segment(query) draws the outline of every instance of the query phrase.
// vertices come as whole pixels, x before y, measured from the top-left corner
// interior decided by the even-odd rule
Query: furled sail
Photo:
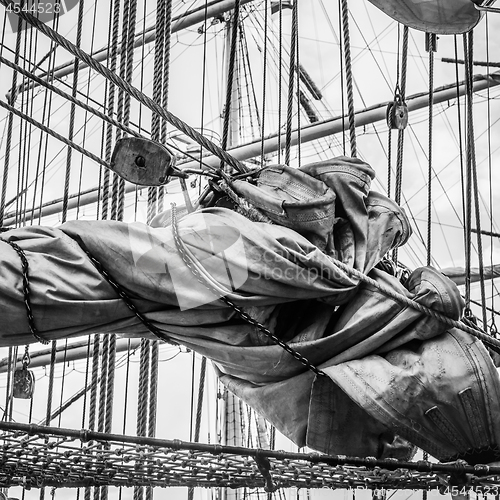
[[[223,383],[296,443],[330,453],[408,458],[416,444],[442,460],[465,458],[476,464],[498,460],[500,437],[500,378],[481,342],[406,303],[409,299],[455,320],[462,314],[463,303],[455,284],[431,267],[417,268],[403,284],[399,279],[376,267],[389,250],[408,241],[411,227],[402,209],[386,197],[370,190],[373,171],[365,162],[342,157],[301,167],[303,172],[333,192],[335,217],[315,209],[296,212],[286,204],[277,218],[289,217],[301,230],[308,217],[321,234],[329,223],[332,237],[324,241],[323,251],[311,242],[317,235],[304,236],[290,227],[251,220],[228,208],[213,207],[190,213],[180,219],[158,218],[159,227],[110,221],[72,221],[55,228],[33,227],[14,229],[3,234],[0,270],[0,343],[7,346],[35,341],[26,316],[26,292],[22,277],[29,282],[31,310],[39,337],[49,340],[99,332],[111,332],[131,336],[151,336],[142,315],[165,340],[184,345],[211,359]],[[277,345],[256,326],[256,321],[265,326],[282,345]],[[311,185],[293,185],[295,192],[311,196]],[[346,271],[346,267],[370,277],[366,282]],[[267,186],[278,196],[286,184]],[[404,301],[386,295],[383,289],[396,291]],[[30,269],[23,268],[20,255],[26,258]],[[135,309],[123,302],[126,293]],[[119,283],[120,297],[113,283]]]
[[[370,0],[370,2],[397,21],[405,25],[415,29],[430,33],[443,34],[456,34],[468,32],[481,20],[482,13],[476,8],[476,4],[484,4],[491,5],[492,1],[454,0],[407,0],[403,1],[399,0]]]

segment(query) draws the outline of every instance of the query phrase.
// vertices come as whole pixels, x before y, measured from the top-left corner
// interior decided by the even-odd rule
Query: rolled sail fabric
[[[418,30],[430,33],[441,34],[458,34],[467,32],[474,28],[481,18],[481,13],[476,9],[473,0],[368,0],[374,5],[392,18],[405,25]]]

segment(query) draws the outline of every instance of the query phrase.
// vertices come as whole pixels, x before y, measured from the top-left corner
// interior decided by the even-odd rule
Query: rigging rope
[[[240,0],[235,0],[234,7],[231,17],[227,25],[230,27],[231,41],[228,65],[225,106],[224,113],[223,131],[222,140],[222,149],[227,149],[229,142],[229,137],[230,125],[235,125],[230,123],[232,106],[236,105],[232,101],[235,71],[237,71],[236,64],[237,45],[238,37],[240,14]],[[221,168],[224,166],[221,163]],[[234,166],[230,164],[229,166]]]
[[[283,59],[283,0],[279,0],[279,35],[278,40],[279,44],[278,55],[278,82],[279,80],[278,89],[278,154],[277,158],[278,164],[281,163],[282,145],[282,136],[281,132],[282,124],[282,93],[283,63],[282,65]],[[265,118],[263,116],[263,121]]]
[[[341,0],[342,14],[342,24],[344,53],[347,97],[348,105],[349,128],[350,136],[350,149],[352,158],[357,156],[356,135],[353,89],[353,83],[350,40],[349,27],[349,17],[348,0]]]
[[[470,162],[468,166],[471,170],[472,179],[472,183],[469,187],[474,197],[474,206],[476,222],[477,249],[479,264],[480,286],[482,309],[483,330],[487,328],[487,318],[484,274],[483,249],[482,243],[481,226],[477,172],[475,149],[475,145],[473,113],[473,91],[472,87],[473,67],[473,31],[469,31],[467,39],[467,63],[465,67],[467,74],[467,78],[470,82],[469,86],[470,94],[468,92],[468,155]]]
[[[290,42],[289,65],[288,69],[289,73],[287,108],[286,133],[285,144],[285,164],[290,165],[292,131],[293,106],[294,98],[294,89],[296,65],[295,59],[297,50],[298,26],[297,17],[298,19],[298,2],[294,1],[292,5],[291,38]]]
[[[165,106],[162,101],[163,93],[164,61],[165,29],[165,1],[159,0],[156,4],[156,34],[154,50],[155,52],[154,57],[153,96],[153,100],[161,105]],[[158,189],[155,187],[149,187],[147,193],[148,193],[147,214],[147,222],[150,223],[157,211],[157,203]],[[151,125],[151,139],[160,143],[161,135],[161,131],[160,116],[152,112]]]
[[[204,393],[206,374],[206,368],[207,358],[203,355],[201,362],[200,373],[200,377],[198,391],[196,418],[195,425],[194,442],[199,442],[200,433],[201,427],[202,414]],[[193,500],[194,496],[194,489],[189,487],[188,494],[188,500]],[[194,357],[193,360],[194,363]]]
[[[171,35],[172,31],[172,0],[167,0],[165,4],[164,25],[165,23],[164,34],[164,43],[163,66],[162,70],[163,76],[162,106],[168,109],[169,84],[170,74]],[[164,199],[166,187],[160,186],[158,189],[158,204],[157,209],[159,213],[164,210]],[[167,140],[167,121],[162,118],[161,125],[161,133],[160,140],[162,144],[165,144]]]
[[[62,223],[66,222],[67,218],[68,207],[69,187],[71,172],[72,155],[73,149],[68,145],[66,155],[66,167],[64,185],[64,192],[62,212]],[[78,23],[76,41],[76,47],[80,48],[81,44],[83,23],[84,7],[84,0],[79,0],[79,6]],[[72,93],[72,97],[76,99],[78,85],[79,69],[79,58],[75,56],[73,72]],[[74,103],[71,103],[70,110],[69,121],[68,140],[72,143],[74,134],[75,117],[76,107]]]
[[[465,276],[465,297],[466,307],[469,308],[470,300],[470,292],[471,252],[472,248],[471,241],[472,213],[472,182],[471,178],[472,168],[472,148],[470,142],[471,136],[470,132],[472,115],[472,92],[470,78],[470,72],[468,69],[470,58],[468,54],[469,50],[469,39],[466,33],[463,35],[464,53],[464,58],[466,62],[465,69],[466,73],[465,77],[466,85],[466,134],[467,139],[466,146],[466,160],[465,191],[466,195],[464,229],[466,278]]]
[[[122,39],[120,57],[120,77],[130,85],[132,81],[135,27],[137,8],[137,0],[125,0],[123,9],[122,30]],[[113,179],[112,219],[123,220],[124,204],[124,196],[125,182],[123,178],[115,175]],[[130,93],[120,87],[118,93],[117,116],[117,120],[128,126],[130,118],[130,104],[131,98]],[[121,138],[121,132],[118,128],[116,132],[116,142]]]
[[[88,428],[93,431],[96,426],[97,402],[97,398],[99,379],[99,360],[101,359],[100,354],[100,347],[101,343],[99,334],[95,334],[93,338],[93,355],[92,364],[91,387],[89,406],[89,421]],[[91,492],[90,488],[86,488],[84,494],[85,500],[90,500],[91,496]]]
[[[489,194],[490,224],[490,266],[493,266],[493,250],[494,246],[493,241],[493,189],[492,166],[491,129],[492,125],[491,120],[490,93],[490,89],[488,86],[487,91],[488,112],[487,113],[487,124],[488,164]],[[487,76],[489,77],[490,73],[489,34],[489,18],[486,14],[485,25],[486,48],[487,70]],[[497,330],[494,311],[492,309],[490,328],[492,335],[496,336]],[[496,288],[494,280],[491,280],[491,296],[494,297]]]
[[[109,5],[112,9],[110,17],[109,30],[108,45],[110,45],[110,56],[108,62],[110,71],[115,73],[117,66],[118,43],[120,8],[120,0],[115,0]],[[105,220],[108,218],[110,191],[111,172],[107,169],[105,169],[103,177],[101,219]],[[116,85],[106,79],[105,104],[106,116],[112,118],[115,112],[115,101]],[[111,122],[107,121],[106,132],[105,159],[108,165],[111,159],[113,142],[113,129],[111,126]]]
[[[427,265],[431,265],[431,248],[432,226],[432,180],[433,168],[432,164],[433,116],[434,79],[434,53],[436,49],[436,42],[437,38],[435,34],[427,33],[427,47],[429,54],[429,82],[428,89],[429,93],[428,106],[428,118],[429,122],[428,131],[428,155],[427,202],[427,243],[426,247],[427,259]]]
[[[398,205],[401,204],[402,191],[403,165],[404,139],[404,129],[398,131],[397,165],[396,174],[395,200]],[[406,92],[407,69],[408,57],[408,48],[409,28],[404,25],[403,32],[402,57],[401,60],[401,79],[399,87],[399,90],[402,102],[405,102]]]
[[[170,65],[171,32],[172,16],[172,0],[157,1],[157,12],[156,29],[157,37],[155,41],[155,74],[153,94],[153,98],[161,104],[164,109],[168,108],[169,75]],[[149,364],[150,380],[145,379],[146,387],[141,388],[149,400],[149,407],[141,410],[148,415],[147,436],[155,436],[156,430],[159,350],[158,340],[149,341],[150,357],[144,361]],[[148,219],[157,211],[163,210],[163,201],[164,189],[162,185],[158,189],[153,188],[154,192],[150,189],[148,193]],[[152,139],[162,143],[166,142],[167,124],[165,119],[159,120],[158,116],[153,113],[152,120]],[[146,498],[150,500],[153,495],[153,489],[149,486],[146,490]],[[137,491],[138,498],[143,494]]]
[[[100,74],[127,92],[139,102],[158,114],[199,144],[216,156],[243,174],[248,170],[244,164],[230,155],[223,149],[217,146],[190,126],[168,111],[156,103],[141,91],[110,71],[108,69],[54,30],[40,21],[28,12],[22,11],[17,14],[23,19],[27,21],[51,39],[67,50],[72,54],[78,57],[86,64]],[[11,0],[0,0],[0,4],[6,7],[11,7],[16,4]]]
[[[297,92],[296,91],[297,111],[297,151],[298,167],[302,166],[301,165],[301,112],[300,98],[301,94],[303,94],[300,88],[300,61],[299,38],[299,18],[298,7],[295,22],[296,26],[297,38],[295,45],[296,57],[295,70],[294,68],[295,73]],[[306,112],[307,115],[307,109]]]
[[[6,200],[7,184],[9,171],[10,157],[12,138],[14,113],[10,111],[7,121],[7,133],[4,160],[4,164],[2,188],[2,192],[0,202],[0,226],[3,222]],[[18,31],[16,38],[16,44],[14,62],[17,66],[19,64],[21,41],[22,24],[23,20],[19,19]],[[11,89],[12,87],[12,93],[10,97],[11,104],[14,105],[17,97],[16,93],[17,87],[17,72],[13,72]]]
[[[429,94],[428,103],[428,117],[429,121],[428,130],[428,180],[427,219],[427,266],[431,266],[431,260],[432,252],[431,246],[432,228],[432,175],[433,169],[432,165],[433,127],[433,109],[434,87],[434,53],[437,49],[436,45],[437,41],[437,37],[435,34],[427,33],[427,47],[429,54],[429,83],[428,88]],[[428,460],[428,453],[424,451],[423,459]],[[427,492],[423,491],[423,500],[427,500]]]
[[[402,104],[405,105],[408,54],[408,46],[409,28],[406,26],[403,27],[403,36],[401,62],[401,71],[398,62],[397,72],[398,72],[396,93],[397,91]],[[394,199],[399,206],[401,204],[403,172],[404,135],[405,129],[398,129],[397,155],[395,189]],[[397,266],[398,260],[398,248],[395,248],[392,253],[392,259]],[[390,169],[391,161],[389,156],[388,192],[390,194]],[[389,141],[389,145],[391,145],[391,141]],[[389,129],[389,135],[391,132]]]
[[[158,373],[158,342],[144,339],[141,343],[140,356],[140,372],[137,411],[137,435],[145,435],[154,436],[156,427]],[[154,54],[153,100],[167,109],[170,38],[170,33],[171,1],[157,0],[156,5],[156,33]],[[162,202],[163,187],[148,187],[147,218],[148,224],[160,209],[159,202]],[[166,129],[165,120],[161,119],[159,115],[153,112],[151,119],[151,140],[163,143],[166,137]],[[134,491],[134,500],[142,500],[145,489],[136,487]],[[149,486],[146,490],[146,498],[151,500],[153,492]]]
[[[268,46],[268,0],[264,0],[264,41],[263,52],[264,50],[263,59],[263,72],[262,81],[263,85],[262,90],[262,114],[261,129],[260,133],[261,137],[261,167],[265,167],[264,141],[265,133],[266,109],[266,101],[267,79],[267,68]]]

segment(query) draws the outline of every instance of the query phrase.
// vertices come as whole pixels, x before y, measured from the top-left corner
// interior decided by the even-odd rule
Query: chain
[[[134,304],[126,291],[113,277],[104,267],[87,249],[81,240],[77,239],[80,246],[97,270],[117,293],[129,309],[144,325],[152,334],[160,340],[166,342],[177,345],[171,340],[158,328],[138,310],[135,304]]]
[[[31,360],[29,352],[29,345],[26,345],[25,347],[25,351],[24,355],[22,359],[23,365],[23,370],[25,370],[29,367]]]
[[[227,297],[219,293],[200,273],[193,264],[193,261],[186,251],[184,244],[179,236],[178,229],[175,203],[171,204],[172,209],[171,213],[173,234],[176,247],[183,261],[200,283],[212,293],[220,297],[217,297],[231,308],[246,322],[257,328],[276,344],[286,351],[294,358],[318,376],[326,376],[326,374],[315,366],[306,358],[276,336],[266,327],[252,317]]]
[[[14,242],[0,238],[0,240],[10,245],[15,250],[19,257],[22,264],[23,286],[23,293],[29,327],[32,336],[39,342],[46,345],[50,342],[42,338],[39,334],[35,325],[31,302],[30,286],[29,281],[29,263],[23,250]]]

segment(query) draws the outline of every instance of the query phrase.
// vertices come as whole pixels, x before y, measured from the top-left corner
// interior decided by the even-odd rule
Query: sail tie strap
[[[274,343],[278,345],[287,352],[295,359],[318,376],[326,376],[325,372],[316,367],[306,358],[276,336],[266,327],[247,313],[226,296],[220,294],[211,283],[206,280],[196,268],[193,264],[193,258],[189,255],[185,245],[179,236],[175,203],[171,203],[171,208],[172,228],[175,245],[184,263],[190,270],[199,282],[212,293],[216,295],[222,301],[236,312],[241,319],[255,327],[259,330]]]
[[[129,309],[144,325],[155,337],[162,341],[175,345],[178,345],[173,341],[163,332],[158,328],[144,315],[140,312],[127,293],[123,286],[121,286],[96,258],[90,253],[83,242],[80,238],[74,238],[80,247],[90,260],[96,269],[117,293]]]
[[[22,265],[23,287],[23,293],[29,327],[31,333],[36,340],[42,344],[47,345],[49,341],[40,336],[36,327],[31,302],[31,295],[29,283],[29,264],[25,254],[22,248],[14,242],[0,238],[0,240],[10,245],[17,253],[21,261]]]

